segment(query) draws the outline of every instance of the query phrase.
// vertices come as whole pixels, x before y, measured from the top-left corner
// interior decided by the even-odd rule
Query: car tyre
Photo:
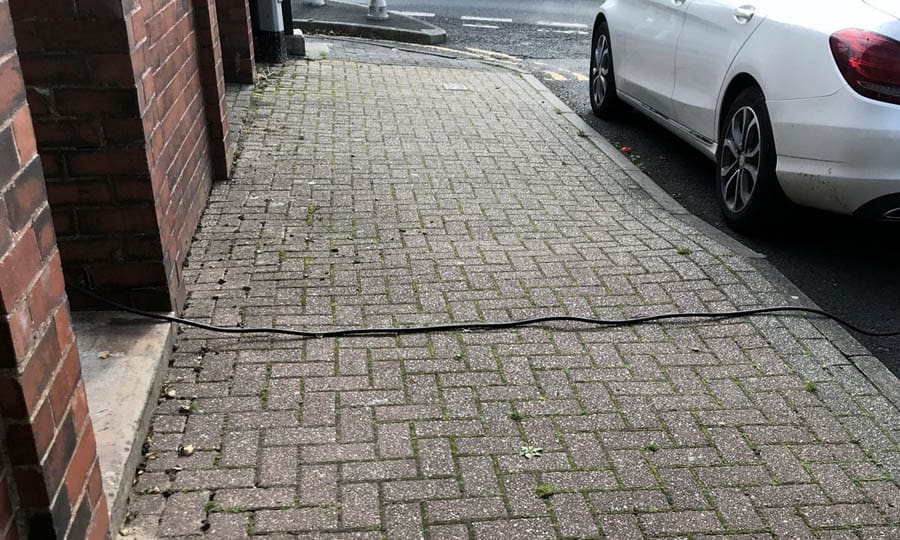
[[[776,176],[776,165],[777,157],[771,123],[763,94],[756,88],[748,88],[740,93],[730,105],[721,129],[717,154],[717,196],[721,210],[728,225],[739,232],[750,233],[767,232],[784,219],[787,201]]]
[[[619,100],[616,89],[611,41],[607,22],[602,22],[597,27],[593,35],[590,68],[589,90],[591,107],[595,116],[602,118],[609,118],[614,116],[624,108],[624,104]]]

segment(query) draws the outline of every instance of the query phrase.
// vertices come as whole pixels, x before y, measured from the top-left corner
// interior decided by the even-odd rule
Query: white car
[[[900,0],[605,0],[595,21],[592,42],[590,95],[593,112],[600,117],[613,115],[626,102],[679,136],[718,163],[717,197],[727,222],[736,229],[751,230],[770,225],[786,207],[786,199],[805,206],[887,220],[900,220]]]

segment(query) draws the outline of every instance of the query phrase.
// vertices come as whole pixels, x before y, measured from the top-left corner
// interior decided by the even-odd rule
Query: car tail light
[[[848,29],[834,33],[830,38],[830,44],[833,56],[844,78],[855,91],[868,98],[891,103],[900,104],[900,41],[872,32],[856,29]]]

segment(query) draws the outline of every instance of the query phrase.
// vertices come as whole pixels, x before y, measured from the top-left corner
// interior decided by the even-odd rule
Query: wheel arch
[[[740,93],[749,88],[756,88],[762,93],[762,87],[756,79],[750,73],[742,72],[735,75],[731,80],[725,90],[720,101],[716,127],[716,142],[721,132],[724,121],[731,104]]]
[[[596,44],[597,34],[600,25],[604,23],[608,23],[607,17],[604,12],[599,12],[594,21],[591,37],[591,49],[593,50],[594,45]]]

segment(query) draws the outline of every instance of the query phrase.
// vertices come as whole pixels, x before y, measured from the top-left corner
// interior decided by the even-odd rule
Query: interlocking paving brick
[[[629,514],[608,514],[603,515],[599,518],[603,531],[609,538],[613,538],[625,540],[637,540],[645,537],[640,527],[636,516]]]
[[[863,525],[885,525],[885,516],[879,512],[876,507],[870,504],[833,504],[825,506],[803,506],[800,510],[808,522],[814,527],[849,527]]]
[[[221,459],[220,464],[224,466],[231,467],[254,466],[258,460],[259,438],[259,431],[234,431],[225,434]]]
[[[344,444],[331,444],[308,446],[301,447],[301,463],[323,463],[353,461],[365,461],[375,459],[375,452],[374,445],[367,443],[348,443]]]
[[[421,538],[423,526],[420,504],[408,503],[406,504],[389,504],[384,507],[386,536],[390,539],[396,539]]]
[[[559,531],[564,537],[576,537],[581,538],[598,536],[598,528],[582,495],[576,494],[558,494],[551,497],[551,505],[557,520]]]
[[[408,481],[399,481],[389,482],[382,484],[385,499],[389,501],[403,501],[452,498],[459,497],[460,492],[455,480],[410,480]]]
[[[210,491],[195,491],[193,492],[176,493],[169,497],[160,524],[160,532],[166,536],[184,536],[197,534],[201,532],[202,521],[205,517],[205,506],[209,499]]]
[[[684,467],[677,469],[659,469],[658,473],[674,509],[682,510],[704,510],[710,508],[710,504],[702,488],[692,472]]]
[[[517,516],[521,516],[538,515],[547,513],[547,509],[543,501],[537,497],[535,491],[540,482],[537,475],[533,473],[520,473],[505,475],[502,478],[502,483],[505,493],[512,515]]]
[[[338,466],[329,464],[323,465],[303,465],[300,470],[300,477],[299,488],[301,504],[306,505],[334,504],[338,499]]]
[[[293,485],[297,482],[298,452],[297,448],[273,447],[271,448],[262,448],[261,455],[259,473],[259,486],[286,486]]]
[[[494,464],[491,458],[487,457],[460,457],[459,462],[460,474],[462,481],[463,490],[466,495],[474,497],[484,497],[499,494],[498,481],[494,471]]]
[[[757,514],[751,501],[743,490],[735,488],[721,488],[710,490],[711,498],[728,527],[733,530],[756,530],[766,528]]]
[[[761,512],[770,526],[773,533],[778,537],[785,538],[814,539],[813,532],[795,509],[791,508],[773,508],[769,509],[763,509]]]
[[[413,460],[392,460],[388,461],[383,460],[379,461],[346,463],[341,465],[342,479],[346,481],[364,481],[414,478],[418,476],[416,465]]]
[[[595,508],[601,513],[608,512],[656,512],[669,509],[670,505],[665,495],[660,490],[628,490],[626,491],[614,491],[599,493],[593,493],[589,496]]]
[[[379,424],[377,437],[378,445],[378,452],[381,458],[388,459],[413,457],[414,453],[409,424],[405,423]]]
[[[495,496],[494,498],[481,498],[457,499],[438,501],[427,501],[424,506],[430,521],[436,523],[445,522],[480,520],[503,517],[507,515],[503,500]]]
[[[290,488],[249,488],[247,489],[221,489],[216,492],[214,502],[217,507],[251,509],[288,507],[294,504],[294,490]]]
[[[571,326],[311,340],[224,336],[183,327],[167,378],[178,397],[158,403],[153,419],[152,457],[145,462],[128,509],[144,536],[351,538],[562,538],[566,537],[893,538],[897,535],[900,414],[883,393],[856,366],[871,362],[855,344],[823,334],[823,325],[794,317],[767,316],[752,319],[600,329]],[[520,75],[488,65],[335,40],[327,58],[273,66],[264,84],[229,99],[246,110],[233,179],[214,185],[183,274],[190,294],[185,316],[224,324],[316,328],[434,324],[470,320],[498,321],[564,312],[612,318],[676,310],[726,310],[791,301],[750,262],[666,212]],[[524,446],[541,447],[541,456],[528,459],[519,454]],[[544,500],[536,490],[541,483],[558,490]],[[182,443],[196,447],[190,458],[177,455]],[[447,92],[450,83],[465,85],[469,92]]]
[[[213,538],[226,538],[233,539],[250,538],[248,533],[250,513],[225,513],[217,512],[212,513],[208,516],[209,528],[206,532],[206,535]]]
[[[834,464],[809,464],[808,469],[818,482],[820,486],[832,501],[844,503],[861,502],[865,499],[865,495],[838,465]]]
[[[174,488],[180,490],[217,489],[222,488],[249,487],[254,485],[255,470],[251,468],[236,469],[194,470],[185,470],[178,473],[174,483]]]
[[[766,485],[771,483],[771,478],[766,469],[761,466],[720,466],[699,469],[699,475],[702,482],[706,485],[712,487],[733,486]]]
[[[551,472],[542,474],[544,481],[558,489],[568,491],[596,491],[612,489],[618,485],[614,474],[610,471],[579,471],[577,472]]]
[[[700,533],[709,532],[717,532],[723,529],[715,513],[710,511],[685,511],[681,512],[665,512],[642,515],[641,520],[644,527],[650,534]]]
[[[556,536],[550,520],[545,518],[531,518],[527,519],[502,520],[474,523],[475,537],[479,540],[496,540],[512,538],[523,538],[536,539],[555,538]]]
[[[376,484],[352,484],[341,486],[341,523],[344,528],[368,528],[377,527],[380,522],[378,488]]]
[[[418,459],[423,477],[433,477],[450,476],[455,474],[455,466],[449,441],[445,439],[421,439],[417,441]]]
[[[329,426],[327,427],[273,428],[265,430],[262,443],[263,446],[295,446],[303,444],[324,444],[337,442],[336,428]]]
[[[827,504],[828,499],[820,487],[814,484],[787,484],[785,485],[769,486],[747,487],[744,491],[754,502],[755,506],[762,507],[786,507],[804,504]]]
[[[629,488],[657,486],[658,482],[640,451],[636,450],[620,450],[609,452],[610,459],[623,487]]]
[[[335,529],[338,525],[338,510],[327,508],[314,507],[310,508],[302,508],[278,510],[261,510],[255,513],[254,533],[270,533],[300,531],[312,531],[324,529]]]

